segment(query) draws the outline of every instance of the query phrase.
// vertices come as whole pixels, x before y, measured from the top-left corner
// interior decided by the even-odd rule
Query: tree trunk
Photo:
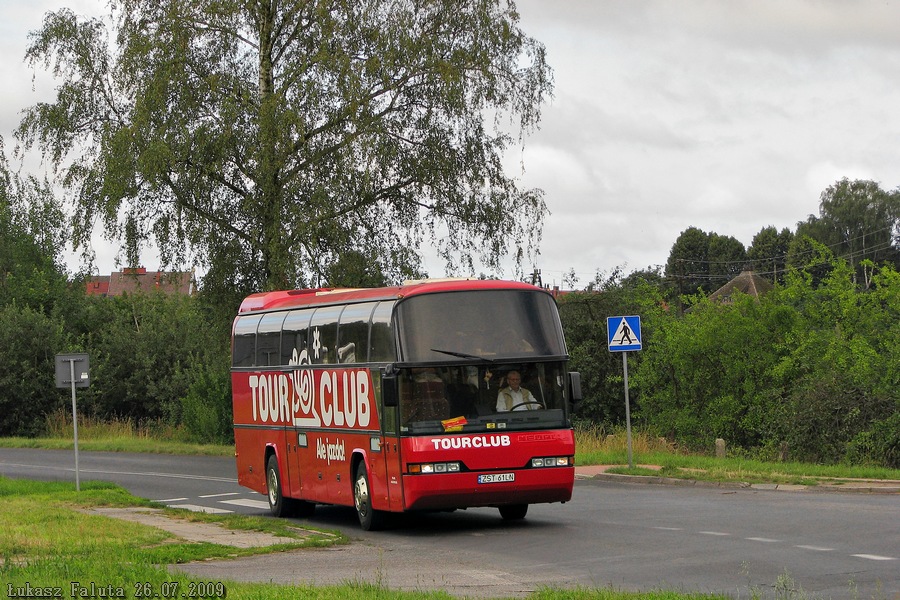
[[[265,276],[266,289],[284,289],[292,286],[286,266],[281,219],[283,195],[280,183],[280,162],[278,154],[278,99],[275,93],[273,56],[273,33],[276,11],[271,3],[259,3],[258,7],[259,37],[259,142],[258,167],[259,175],[256,193],[259,199],[259,226],[262,259]]]

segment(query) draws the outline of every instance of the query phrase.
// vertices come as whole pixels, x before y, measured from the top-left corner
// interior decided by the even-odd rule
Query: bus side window
[[[394,347],[394,338],[391,326],[391,318],[394,305],[394,301],[384,301],[379,303],[372,315],[371,320],[369,343],[369,362],[392,362],[396,360],[396,355]]]
[[[302,352],[308,348],[308,330],[309,324],[313,311],[309,309],[304,310],[295,310],[290,312],[285,319],[282,327],[281,348],[281,365],[289,365],[295,354],[300,361]]]
[[[239,317],[235,325],[233,341],[233,366],[238,367],[245,367],[254,366],[256,339],[256,329],[260,319],[260,315],[248,315],[250,316]]]
[[[339,317],[343,306],[329,306],[316,309],[312,317],[310,324],[309,349],[311,364],[337,364],[337,334]]]
[[[337,360],[341,363],[348,363],[367,362],[369,318],[377,303],[365,303],[349,305],[341,312],[338,334]]]
[[[264,314],[259,323],[257,331],[256,348],[256,365],[261,366],[272,366],[280,364],[280,350],[282,325],[285,319],[285,313],[281,312]]]

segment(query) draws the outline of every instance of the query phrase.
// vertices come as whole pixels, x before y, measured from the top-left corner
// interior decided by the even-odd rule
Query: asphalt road
[[[534,505],[523,522],[503,522],[495,509],[473,509],[448,513],[401,516],[384,532],[362,532],[351,508],[319,507],[309,525],[346,532],[355,542],[345,547],[178,566],[202,581],[225,579],[322,584],[364,580],[404,589],[438,588],[469,597],[520,596],[543,586],[597,586],[631,590],[669,589],[724,593],[739,597],[775,597],[774,585],[791,586],[817,598],[900,598],[900,494],[808,493],[629,484],[589,480],[577,482],[573,500],[565,505]],[[233,459],[81,452],[80,478],[116,481],[137,495],[175,506],[267,515],[266,498],[237,486]],[[0,476],[74,480],[73,452],[0,449]]]

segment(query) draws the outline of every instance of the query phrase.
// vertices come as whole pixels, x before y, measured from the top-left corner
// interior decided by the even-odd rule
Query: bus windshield
[[[510,290],[465,291],[430,294],[411,297],[397,304],[397,327],[399,331],[401,360],[407,363],[446,361],[452,358],[486,359],[556,357],[563,358],[566,354],[562,330],[554,301],[548,294],[536,291]]]

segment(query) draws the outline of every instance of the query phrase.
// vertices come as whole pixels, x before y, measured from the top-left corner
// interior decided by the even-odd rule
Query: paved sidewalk
[[[286,537],[258,531],[229,529],[217,523],[195,522],[167,515],[162,509],[139,507],[116,508],[112,507],[96,507],[80,511],[89,514],[93,514],[135,522],[165,530],[188,542],[205,542],[241,548],[250,548],[270,546],[282,544],[297,544],[303,541],[302,538],[311,536],[330,537],[331,534],[315,531],[305,531],[299,527],[293,528],[299,537]]]
[[[870,480],[848,479],[836,480],[832,483],[820,483],[816,485],[734,482],[725,482],[705,481],[657,476],[624,475],[607,473],[614,465],[576,466],[576,479],[595,479],[633,483],[675,485],[680,486],[715,487],[737,489],[771,490],[801,492],[879,493],[896,494],[900,493],[900,481],[892,480]],[[658,470],[662,467],[653,465],[636,465],[647,469]]]

